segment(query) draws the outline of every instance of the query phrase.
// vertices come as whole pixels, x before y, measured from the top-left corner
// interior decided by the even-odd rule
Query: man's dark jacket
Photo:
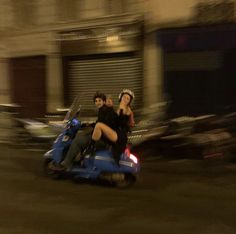
[[[115,130],[117,129],[118,120],[118,116],[116,112],[114,111],[113,107],[108,107],[107,105],[103,105],[100,109],[99,107],[97,122],[101,122],[107,125],[111,128]]]

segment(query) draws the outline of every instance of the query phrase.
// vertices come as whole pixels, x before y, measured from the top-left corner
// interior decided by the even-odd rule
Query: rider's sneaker
[[[66,170],[66,167],[60,164],[56,164],[52,162],[48,164],[50,165],[48,166],[49,168],[50,169],[54,171],[62,171]]]

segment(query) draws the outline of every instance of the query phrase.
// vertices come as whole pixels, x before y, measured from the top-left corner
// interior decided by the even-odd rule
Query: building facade
[[[87,110],[92,109],[91,96],[97,89],[112,95],[115,100],[121,88],[132,88],[136,94],[136,99],[134,104],[136,109],[163,101],[165,90],[165,66],[169,60],[163,38],[166,39],[166,32],[160,31],[164,28],[186,26],[191,25],[196,11],[196,7],[202,2],[198,0],[175,0],[164,2],[160,0],[60,0],[34,0],[30,1],[20,0],[0,0],[1,5],[0,32],[1,39],[0,44],[0,103],[16,103],[22,106],[22,116],[33,117],[41,117],[47,113],[55,113],[57,108],[69,105],[76,94],[81,94],[81,99]],[[184,43],[184,39],[180,40],[179,44]]]

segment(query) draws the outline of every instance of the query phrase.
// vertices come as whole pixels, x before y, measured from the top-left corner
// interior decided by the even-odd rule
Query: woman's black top
[[[123,114],[123,110],[121,109],[119,116],[118,115],[119,128],[127,134],[130,130],[129,122],[130,116],[128,115]]]
[[[127,135],[130,130],[129,121],[130,116],[128,115],[123,114],[123,110],[121,108],[118,118],[118,125],[117,134],[118,138],[116,143],[114,144],[118,147],[115,148],[120,148],[118,149],[123,150],[126,146],[128,139]]]

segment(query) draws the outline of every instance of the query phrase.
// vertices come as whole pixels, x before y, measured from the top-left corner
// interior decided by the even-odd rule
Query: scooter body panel
[[[94,156],[86,155],[83,161],[83,165],[81,166],[80,166],[75,163],[72,165],[70,169],[65,172],[68,174],[70,174],[76,178],[80,178],[78,177],[94,180],[96,180],[100,174],[104,172],[109,173],[124,173],[137,174],[140,170],[140,165],[139,163],[135,163],[124,153],[122,154],[118,166],[112,156],[112,152],[108,150],[100,150],[102,151],[97,151],[95,155]],[[57,149],[53,149],[44,154],[45,158],[51,158],[54,162],[60,157],[56,157],[56,160],[55,160],[54,156],[59,152]]]

